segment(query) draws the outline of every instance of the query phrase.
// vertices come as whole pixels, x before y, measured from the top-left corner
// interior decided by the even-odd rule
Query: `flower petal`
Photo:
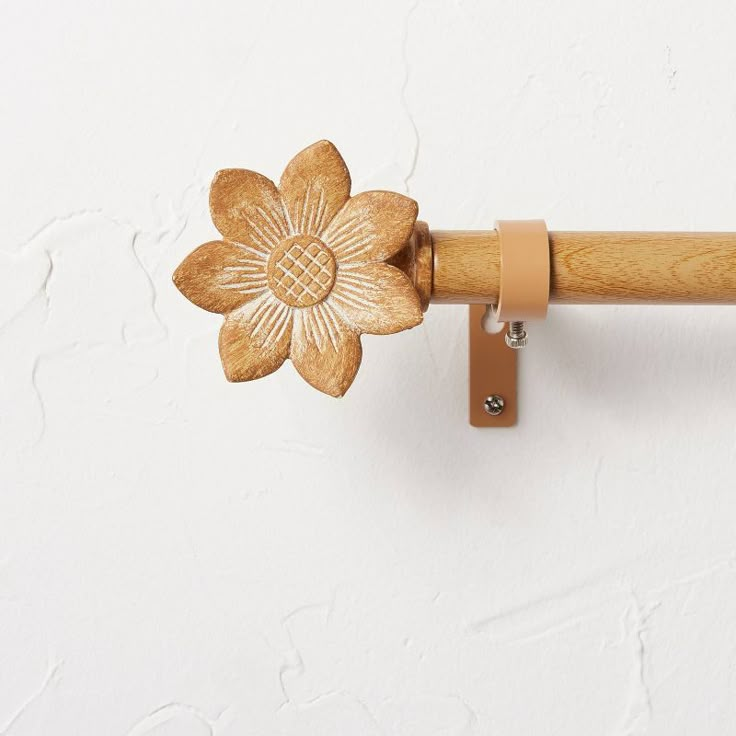
[[[398,193],[382,191],[367,191],[352,197],[323,232],[321,236],[324,241],[333,251],[338,263],[358,263],[384,261],[402,248],[411,236],[418,212],[418,206],[415,201]]]
[[[351,183],[349,172],[345,163],[335,146],[324,139],[308,147],[294,157],[287,166],[280,180],[279,188],[296,232],[319,235],[349,199]]]
[[[345,325],[328,305],[323,302],[311,308],[299,310],[295,317],[294,330],[290,357],[301,376],[311,385],[321,391],[335,397],[343,396],[353,382],[361,361],[362,351],[359,336]]]
[[[219,336],[219,349],[224,371],[228,380],[234,382],[248,381],[270,374],[280,367],[288,355],[292,330],[292,310],[271,296],[265,296],[248,304],[242,309],[227,315]]]
[[[371,263],[338,270],[336,281],[328,300],[348,325],[358,332],[381,335],[395,333],[415,326],[421,323],[423,316],[419,297],[407,276],[397,268],[381,263]]]
[[[267,178],[255,172],[241,169],[225,169],[217,172],[210,189],[210,210],[212,219],[219,232],[226,238],[249,247],[267,257],[273,247],[291,234],[281,197],[274,183]]]
[[[241,247],[224,241],[212,241],[201,246],[188,255],[176,270],[173,276],[174,283],[184,296],[196,305],[208,311],[223,314],[236,310],[244,304],[262,294],[267,287],[266,272],[266,261],[255,257]]]

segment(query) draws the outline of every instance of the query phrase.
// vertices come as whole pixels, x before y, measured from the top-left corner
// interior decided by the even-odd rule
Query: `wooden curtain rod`
[[[565,304],[736,303],[736,233],[548,232],[544,221],[502,221],[489,231],[432,231],[418,219],[418,203],[403,195],[382,190],[351,194],[350,173],[335,146],[321,140],[291,159],[277,184],[262,175],[242,168],[217,172],[210,191],[210,214],[221,237],[199,247],[185,259],[173,275],[176,286],[197,306],[226,316],[219,337],[220,355],[228,381],[248,381],[274,372],[288,357],[309,384],[335,397],[345,393],[357,373],[362,353],[360,334],[393,334],[418,325],[430,303],[479,304],[494,305],[496,321],[506,326],[505,345],[515,349],[527,345],[525,321],[545,318],[548,302]]]
[[[736,304],[736,233],[712,232],[591,232],[553,231],[549,233],[550,267],[550,302],[561,304]],[[414,240],[418,247],[429,247],[432,254],[431,303],[494,304],[498,301],[501,273],[499,239],[496,231],[425,231],[422,223],[417,223]],[[417,267],[409,266],[407,272],[415,273],[420,285],[428,276],[420,271],[428,262],[420,257]]]

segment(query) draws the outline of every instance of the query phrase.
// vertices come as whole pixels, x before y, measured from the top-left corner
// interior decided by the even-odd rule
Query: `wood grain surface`
[[[651,303],[674,304],[736,304],[736,233],[706,232],[588,232],[550,231],[551,279],[550,302],[555,303],[578,304],[638,304]],[[436,303],[496,303],[499,291],[500,259],[496,230],[488,231],[432,231],[434,262],[432,301]]]

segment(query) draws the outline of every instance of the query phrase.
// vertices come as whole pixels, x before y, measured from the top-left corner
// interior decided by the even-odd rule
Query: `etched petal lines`
[[[339,271],[334,289],[329,298],[330,302],[347,323],[357,331],[363,333],[386,335],[395,333],[418,325],[423,320],[420,300],[408,277],[398,269],[383,263],[370,263]]]
[[[291,228],[281,197],[274,183],[269,179],[255,172],[242,169],[228,169],[217,172],[213,181],[210,192],[210,209],[213,222],[222,235],[226,238],[253,249],[254,253],[265,259],[273,248],[290,234]]]
[[[223,241],[212,241],[201,246],[187,256],[174,273],[173,281],[182,294],[196,305],[208,311],[224,314],[237,309],[247,302],[264,293],[267,287],[265,265],[262,260],[253,257],[244,249],[234,244]]]
[[[293,321],[290,309],[271,297],[265,296],[247,305],[242,309],[228,314],[220,331],[219,347],[222,364],[227,379],[232,382],[248,381],[267,375],[280,367],[289,354]]]
[[[349,199],[351,183],[349,173],[344,161],[334,145],[328,141],[319,141],[300,152],[289,162],[280,180],[279,188],[295,232],[315,235],[319,236]]]
[[[312,308],[301,310],[295,317],[290,357],[296,369],[309,384],[321,391],[335,397],[342,396],[348,390],[354,379],[361,362],[362,352],[359,336],[339,320],[325,303]]]
[[[415,201],[397,193],[381,191],[367,191],[352,197],[322,233],[322,238],[333,251],[339,264],[343,264],[385,261],[401,249],[411,236],[418,212],[418,207]]]

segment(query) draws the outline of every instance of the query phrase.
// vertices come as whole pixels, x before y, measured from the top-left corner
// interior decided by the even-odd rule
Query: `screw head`
[[[493,395],[488,397],[484,401],[484,408],[487,413],[492,416],[498,416],[503,412],[505,405],[505,401],[503,397],[499,395]]]
[[[518,350],[524,348],[528,345],[528,336],[525,330],[520,333],[515,335],[508,332],[505,336],[505,342],[509,348]]]

